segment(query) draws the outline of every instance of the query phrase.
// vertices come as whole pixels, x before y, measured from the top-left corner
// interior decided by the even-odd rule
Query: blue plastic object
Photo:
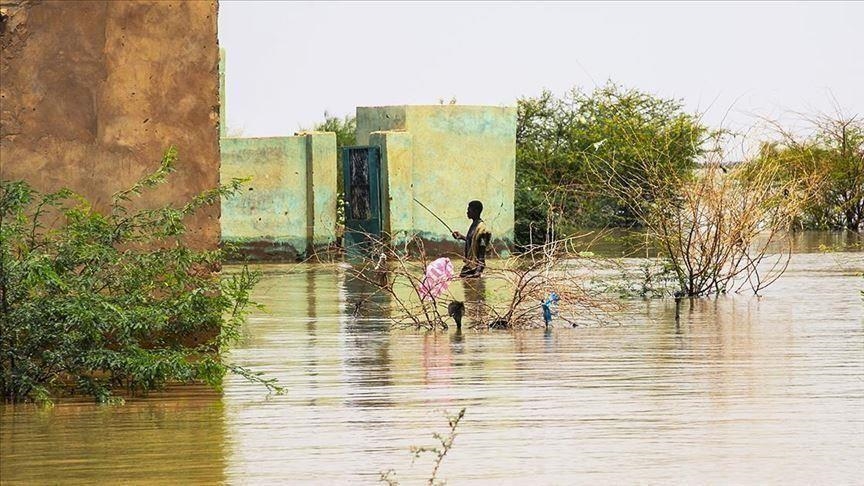
[[[543,316],[545,324],[548,325],[552,320],[553,316],[553,312],[557,306],[560,299],[556,292],[552,292],[549,296],[546,301],[541,304],[543,311]]]

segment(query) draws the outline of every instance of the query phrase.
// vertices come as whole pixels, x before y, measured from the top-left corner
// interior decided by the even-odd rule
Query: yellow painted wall
[[[402,226],[404,221],[410,221],[412,231],[431,241],[453,241],[446,227],[427,211],[409,199],[408,194],[424,203],[453,228],[465,233],[470,223],[465,214],[467,203],[476,198],[484,203],[483,218],[492,231],[495,240],[512,243],[514,215],[516,107],[431,105],[421,106],[357,107],[357,143],[377,145],[391,158],[393,150],[390,140],[400,139],[400,146],[405,146],[410,135],[411,154],[410,163],[404,156],[388,161],[387,170],[391,175],[410,164],[411,179],[390,177],[388,193],[404,195],[390,200],[389,221],[392,227]],[[405,199],[411,202],[410,209],[403,203]],[[374,137],[370,134],[384,131]]]
[[[382,182],[382,207],[383,229],[391,238],[392,242],[398,244],[413,233],[414,224],[413,219],[413,148],[412,134],[406,132],[373,132],[370,136],[370,144],[380,147],[381,159],[381,180],[387,182]]]
[[[335,241],[337,190],[337,153],[335,132],[310,132],[301,133],[306,139],[307,227],[307,236],[308,244],[312,246],[309,250],[330,244]]]

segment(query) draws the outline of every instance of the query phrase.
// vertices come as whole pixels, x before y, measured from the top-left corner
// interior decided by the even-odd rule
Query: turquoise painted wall
[[[225,138],[221,139],[222,165],[220,176],[224,183],[235,177],[252,177],[251,182],[246,185],[240,194],[222,201],[222,241],[236,243],[246,243],[258,240],[289,244],[301,253],[306,250],[306,137],[274,137],[270,138]]]
[[[221,159],[220,178],[223,184],[234,178],[252,178],[240,194],[221,200],[221,242],[236,244],[253,258],[272,259],[290,259],[310,254],[335,242],[337,193],[336,178],[336,140],[334,132],[305,132],[286,137],[252,138],[226,138],[227,127],[225,85],[225,65],[226,55],[224,49],[220,52],[219,76],[220,80],[220,143]]]
[[[496,240],[512,243],[514,219],[516,108],[512,107],[432,105],[422,106],[357,107],[357,143],[378,145],[387,160],[390,211],[387,217],[390,227],[402,229],[409,223],[412,230],[430,241],[453,241],[447,229],[430,214],[410,199],[415,197],[434,211],[452,227],[464,233],[470,223],[465,214],[467,203],[474,198],[484,202],[483,218],[491,229]],[[404,170],[410,170],[410,178],[405,176]],[[395,156],[397,146],[402,155]]]
[[[220,176],[223,183],[235,178],[253,178],[238,195],[222,199],[222,241],[237,245],[252,255],[262,258],[294,258],[335,241],[336,176],[336,149],[335,134],[311,132],[297,136],[264,138],[223,138],[220,142],[222,157]]]

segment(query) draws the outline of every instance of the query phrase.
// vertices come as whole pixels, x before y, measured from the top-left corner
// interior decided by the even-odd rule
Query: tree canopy
[[[628,189],[628,193],[648,204],[661,191],[675,191],[674,187],[658,184],[654,175],[665,173],[678,176],[692,172],[710,133],[697,116],[684,112],[682,101],[662,98],[633,89],[628,89],[610,82],[588,94],[575,87],[559,98],[545,90],[538,97],[519,98],[517,108],[516,158],[516,225],[517,241],[524,243],[548,232],[554,220],[565,227],[639,226],[639,222],[629,205],[611,195],[606,186],[609,182]],[[662,180],[680,180],[680,177],[669,177]]]

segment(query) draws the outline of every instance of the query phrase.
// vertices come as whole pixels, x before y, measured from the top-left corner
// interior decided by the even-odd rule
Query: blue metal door
[[[343,166],[345,210],[345,247],[349,249],[367,241],[370,236],[380,239],[382,228],[382,212],[380,196],[380,157],[378,147],[370,146],[343,147]]]

